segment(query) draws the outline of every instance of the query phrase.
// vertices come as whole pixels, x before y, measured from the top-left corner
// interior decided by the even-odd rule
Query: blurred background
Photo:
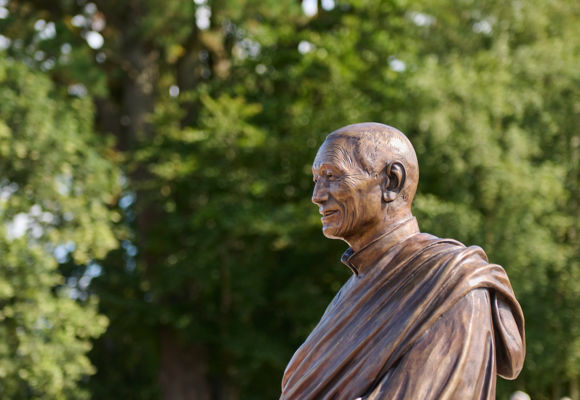
[[[310,201],[312,187],[311,162],[326,134],[350,122],[375,121],[395,126],[407,134],[417,150],[422,176],[414,209],[423,231],[484,247],[491,261],[505,266],[525,313],[528,353],[524,371],[514,383],[498,379],[498,399],[506,399],[518,389],[536,399],[580,398],[580,4],[575,0],[100,0],[0,0],[0,399],[74,399],[253,400],[278,398],[284,367],[351,272],[338,261],[347,244],[322,237],[317,209]]]

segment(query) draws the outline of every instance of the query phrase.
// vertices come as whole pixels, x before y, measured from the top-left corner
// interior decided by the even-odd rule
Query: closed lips
[[[337,212],[337,210],[325,210],[320,213],[324,216],[322,217],[325,217],[331,215]]]

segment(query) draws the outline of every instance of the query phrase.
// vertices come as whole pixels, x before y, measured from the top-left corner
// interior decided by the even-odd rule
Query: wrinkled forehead
[[[317,170],[325,166],[332,166],[340,169],[344,171],[348,171],[357,168],[358,170],[358,164],[354,154],[355,154],[356,138],[338,137],[329,137],[323,142],[318,151],[312,166],[313,170]]]

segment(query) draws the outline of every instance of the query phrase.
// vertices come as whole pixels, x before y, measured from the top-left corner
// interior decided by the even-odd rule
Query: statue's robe
[[[289,400],[328,399],[495,399],[496,373],[507,379],[515,379],[522,367],[525,354],[524,319],[504,269],[498,265],[488,263],[485,253],[477,246],[467,247],[456,241],[419,232],[416,220],[411,218],[355,253],[350,248],[343,256],[343,262],[351,268],[354,274],[345,284],[328,307],[317,326],[294,355],[287,367],[283,378],[281,399]]]

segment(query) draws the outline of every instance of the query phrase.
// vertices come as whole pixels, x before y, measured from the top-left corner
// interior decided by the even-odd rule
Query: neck
[[[393,215],[385,215],[381,223],[377,224],[373,227],[365,231],[361,234],[347,238],[344,239],[355,253],[380,236],[394,229],[402,223],[414,217],[413,216],[410,210],[405,210],[404,212],[400,212]]]

